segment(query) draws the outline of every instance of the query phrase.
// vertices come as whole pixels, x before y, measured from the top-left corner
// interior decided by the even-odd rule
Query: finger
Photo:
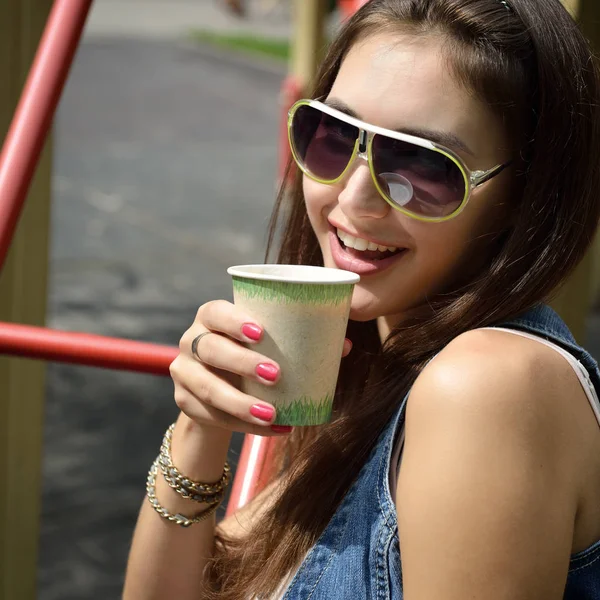
[[[272,405],[242,392],[203,364],[188,358],[181,356],[171,365],[171,374],[176,386],[180,386],[187,390],[196,398],[205,405],[216,408],[231,415],[240,420],[257,425],[269,425],[276,419],[276,410]],[[179,406],[183,411],[187,413],[186,408]]]
[[[353,345],[350,339],[346,338],[345,337],[344,343],[342,357],[344,357],[348,356],[352,349]]]
[[[196,322],[201,324],[206,328],[212,331],[223,333],[232,338],[241,342],[248,343],[254,343],[260,340],[263,334],[263,329],[250,314],[231,303],[224,300],[216,300],[203,305],[198,312]]]
[[[259,424],[250,423],[236,417],[229,413],[204,403],[189,390],[181,386],[179,386],[176,392],[176,402],[179,408],[190,418],[199,424],[219,427],[229,431],[235,431],[268,437],[288,435],[293,429],[293,427],[270,425],[265,423]]]
[[[195,346],[195,353],[192,353],[191,344],[186,354],[191,356],[195,360],[216,369],[254,380],[266,385],[274,385],[278,380],[280,373],[280,367],[276,362],[263,355],[248,349],[237,342],[221,335],[212,333],[213,334],[203,336]]]

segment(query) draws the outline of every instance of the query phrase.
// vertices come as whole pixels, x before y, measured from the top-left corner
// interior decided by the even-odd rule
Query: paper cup
[[[253,349],[277,362],[281,368],[281,377],[275,386],[268,386],[243,378],[243,391],[275,406],[277,411],[275,424],[301,426],[329,423],[344,343],[354,284],[360,280],[359,275],[346,271],[319,267],[288,265],[247,265],[231,267],[227,271],[233,278],[234,303],[243,308],[265,329],[260,343],[250,345]]]

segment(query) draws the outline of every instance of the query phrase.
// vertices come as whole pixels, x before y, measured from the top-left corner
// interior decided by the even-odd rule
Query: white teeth
[[[361,251],[366,251],[369,243],[368,241],[361,238],[356,238],[354,244],[354,249]]]
[[[344,244],[348,247],[354,248],[357,238],[356,238],[349,234],[345,234]]]
[[[359,251],[363,251],[367,250],[373,251],[378,250],[381,252],[395,252],[398,247],[389,247],[375,244],[361,238],[357,238],[337,228],[337,235],[347,248],[353,248]]]

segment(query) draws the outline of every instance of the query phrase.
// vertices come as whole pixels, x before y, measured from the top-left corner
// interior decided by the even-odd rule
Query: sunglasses
[[[491,179],[510,165],[510,161],[485,171],[470,171],[458,155],[448,148],[425,139],[368,124],[316,100],[300,100],[293,105],[288,115],[288,136],[293,157],[299,167],[309,178],[324,184],[335,184],[343,178],[357,156],[368,161],[373,181],[381,196],[395,209],[415,219],[432,222],[446,221],[456,216],[464,209],[473,190]]]

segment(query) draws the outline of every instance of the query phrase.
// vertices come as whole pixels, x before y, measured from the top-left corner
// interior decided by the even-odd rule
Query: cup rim
[[[331,285],[354,284],[360,282],[360,276],[352,272],[338,269],[305,265],[271,264],[250,264],[229,267],[226,272],[232,276],[248,279],[268,281],[278,281],[291,283]]]

